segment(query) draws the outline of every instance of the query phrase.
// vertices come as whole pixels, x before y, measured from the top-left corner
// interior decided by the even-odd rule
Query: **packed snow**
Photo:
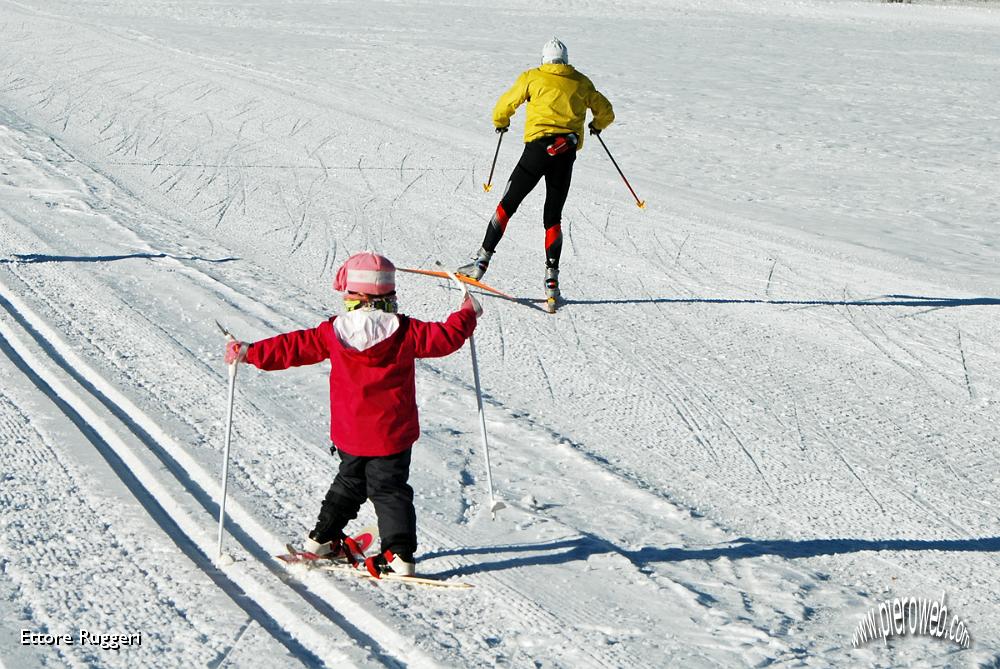
[[[477,3],[456,1],[0,0],[0,667],[249,666],[465,667],[1000,666],[1000,495],[999,161],[1000,14],[995,5],[908,5],[819,0],[643,0]],[[568,302],[553,316],[543,312],[542,185],[513,217],[485,280],[520,300],[480,294],[485,310],[476,333],[495,491],[507,506],[491,518],[469,349],[418,366],[422,436],[413,453],[421,574],[474,585],[468,591],[379,583],[281,564],[274,556],[309,530],[337,465],[329,450],[324,366],[271,373],[239,369],[224,544],[232,563],[215,559],[227,378],[216,319],[246,341],[317,324],[342,309],[331,278],[348,254],[366,249],[384,253],[402,267],[458,266],[478,247],[501,188],[483,192],[497,140],[490,121],[493,104],[554,34],[614,106],[618,120],[601,136],[647,207],[640,210],[600,144],[590,138],[579,156],[563,222],[562,290]],[[970,647],[916,633],[852,646],[859,622],[887,599],[942,598],[972,634]],[[442,319],[461,299],[449,281],[399,274],[401,311],[423,319]],[[523,109],[502,143],[494,181],[502,185],[518,157]],[[356,528],[375,522],[367,505]]]

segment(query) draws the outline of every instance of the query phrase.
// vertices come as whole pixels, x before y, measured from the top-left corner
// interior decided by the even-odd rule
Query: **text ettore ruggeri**
[[[30,630],[22,629],[20,636],[20,644],[26,646],[83,646],[98,647],[104,650],[119,650],[126,647],[142,646],[142,633],[103,633],[82,629],[73,634],[38,633]]]

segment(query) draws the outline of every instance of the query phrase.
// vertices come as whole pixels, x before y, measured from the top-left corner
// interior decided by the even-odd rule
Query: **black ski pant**
[[[339,450],[335,446],[330,449],[339,455],[341,460],[338,472],[323,501],[313,538],[322,543],[343,536],[346,525],[357,517],[360,508],[368,498],[372,501],[377,517],[382,552],[391,550],[409,561],[417,548],[415,511],[413,503],[414,493],[408,482],[412,448],[393,455],[368,457],[352,455]]]
[[[547,149],[559,137],[568,137],[564,135],[553,135],[526,143],[524,150],[507,183],[504,194],[489,223],[482,246],[486,251],[494,252],[505,231],[509,219],[517,210],[524,199],[544,176],[546,191],[543,213],[543,221],[546,232],[545,239],[546,266],[558,268],[562,247],[561,222],[562,211],[567,198],[571,182],[573,166],[576,156],[575,145],[571,144],[567,150],[554,156],[549,154]]]

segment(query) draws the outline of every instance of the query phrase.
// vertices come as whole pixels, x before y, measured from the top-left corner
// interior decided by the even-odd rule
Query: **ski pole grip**
[[[217,320],[215,322],[217,326],[229,341],[234,341],[235,337]]]

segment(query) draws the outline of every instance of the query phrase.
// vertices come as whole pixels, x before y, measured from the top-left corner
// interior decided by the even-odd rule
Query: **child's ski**
[[[473,588],[472,584],[456,581],[447,580],[426,576],[407,576],[391,573],[383,574],[379,577],[375,577],[363,567],[356,568],[344,563],[319,564],[320,569],[337,573],[344,573],[374,581],[388,581],[412,585],[458,589]]]
[[[320,556],[310,552],[298,550],[290,544],[286,544],[287,553],[275,556],[278,559],[289,564],[308,562],[327,561],[334,563],[348,564],[346,558],[340,555],[336,556]],[[375,541],[376,537],[376,530],[373,528],[367,528],[352,537],[362,552],[361,559]]]

